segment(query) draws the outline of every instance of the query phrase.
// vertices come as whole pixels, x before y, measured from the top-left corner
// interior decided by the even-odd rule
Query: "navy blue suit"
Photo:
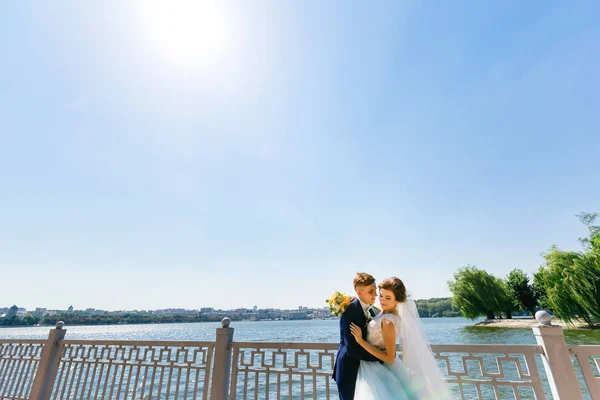
[[[340,329],[341,333],[340,346],[337,355],[332,376],[338,387],[339,396],[341,400],[354,400],[355,387],[360,361],[380,361],[376,357],[372,355],[359,345],[356,341],[350,330],[350,324],[353,323],[363,329],[363,338],[366,338],[366,316],[358,298],[355,298],[342,315],[340,319]]]

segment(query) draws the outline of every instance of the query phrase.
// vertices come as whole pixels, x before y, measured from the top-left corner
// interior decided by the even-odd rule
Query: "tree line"
[[[416,301],[417,306],[420,317],[425,318],[430,317],[434,318],[445,317],[456,317],[461,316],[460,310],[452,304],[452,298],[448,297],[449,298],[436,298],[417,300]]]
[[[65,312],[41,317],[31,314],[27,314],[22,319],[15,316],[2,318],[0,320],[0,326],[31,326],[36,324],[45,325],[55,325],[58,321],[62,321],[69,325],[105,325],[128,324],[145,324],[168,323],[205,322],[219,322],[224,316],[212,315],[182,314],[156,315],[132,313],[89,314],[76,312]],[[242,319],[235,315],[229,317],[234,320]]]
[[[468,265],[460,269],[454,275],[454,280],[447,283],[453,295],[453,304],[465,317],[473,319],[483,315],[489,320],[497,317],[512,318],[513,314],[524,311],[533,315],[537,309],[546,309],[565,322],[570,323],[582,319],[589,327],[600,323],[600,225],[595,225],[596,220],[600,220],[600,213],[582,213],[577,216],[588,229],[588,237],[578,238],[583,247],[581,251],[563,251],[553,245],[543,256],[545,262],[531,276],[519,269],[513,269],[506,277],[500,278],[474,266]]]
[[[178,314],[160,315],[133,313],[122,313],[88,314],[75,311],[54,314],[41,317],[32,314],[28,314],[21,318],[14,316],[0,318],[0,326],[32,326],[38,324],[45,326],[50,326],[55,325],[58,321],[62,321],[69,326],[78,325],[105,325],[128,324],[152,324],[171,323],[206,322],[219,322],[223,317],[222,315],[186,314]],[[454,307],[452,303],[452,298],[439,298],[416,300],[420,316],[423,317],[455,317],[460,316],[460,312],[458,308]],[[232,321],[242,320],[244,316],[235,315],[228,315]]]

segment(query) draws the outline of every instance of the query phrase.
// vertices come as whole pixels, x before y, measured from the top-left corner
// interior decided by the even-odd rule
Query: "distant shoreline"
[[[154,325],[180,324],[203,323],[220,324],[221,319],[216,320],[182,321],[150,321],[126,323],[85,323],[65,324],[65,328],[77,326],[117,326],[140,325]],[[240,322],[285,322],[308,321],[324,321],[339,320],[339,317],[329,317],[327,318],[290,319],[262,319],[258,320],[252,319],[238,319],[232,318],[231,323]],[[49,328],[53,328],[56,324],[41,324],[39,325],[0,325],[0,329],[21,328],[41,328],[45,327]],[[458,317],[421,317],[424,319],[453,319]]]
[[[536,319],[532,318],[515,318],[513,319],[507,319],[485,320],[477,323],[472,326],[480,327],[509,328],[515,328],[520,329],[531,328],[540,325]],[[599,328],[591,328],[587,323],[579,321],[568,324],[566,322],[556,319],[552,319],[552,325],[560,326],[564,329],[583,329],[588,330],[597,329]]]

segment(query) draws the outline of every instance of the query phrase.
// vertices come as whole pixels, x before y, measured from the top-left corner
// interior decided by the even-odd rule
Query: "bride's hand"
[[[355,339],[358,344],[362,344],[364,341],[362,334],[362,330],[356,325],[353,322],[352,324],[351,322],[350,327],[351,332]]]

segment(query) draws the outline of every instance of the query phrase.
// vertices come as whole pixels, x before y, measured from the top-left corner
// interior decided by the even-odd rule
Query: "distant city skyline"
[[[261,308],[257,306],[247,307],[240,307],[232,309],[227,309],[215,307],[200,307],[191,309],[181,308],[143,309],[129,310],[125,309],[117,310],[107,310],[92,308],[78,309],[71,306],[64,308],[59,308],[55,309],[46,307],[39,307],[28,309],[15,304],[11,306],[0,307],[0,311],[5,311],[15,306],[17,306],[19,310],[31,312],[36,311],[40,312],[47,311],[76,312],[94,312],[98,311],[103,312],[119,312],[136,311],[145,312],[149,311],[170,312],[209,312],[216,311],[247,310],[252,311],[276,309],[271,307]],[[326,305],[319,307],[315,307],[299,306],[295,308],[281,309],[279,310],[301,310],[299,311],[310,309],[323,309],[327,308]]]
[[[306,319],[315,318],[324,319],[334,317],[327,307],[318,307],[312,308],[304,306],[299,306],[294,309],[260,308],[256,306],[250,308],[222,309],[207,307],[195,309],[183,309],[127,310],[75,309],[71,306],[66,309],[50,309],[43,307],[38,307],[30,310],[14,305],[10,307],[0,307],[0,326],[5,319],[11,321],[15,316],[23,324],[37,324],[45,318],[52,318],[51,324],[60,319],[67,321],[75,319],[75,324],[86,323],[85,318],[102,318],[106,316],[127,316],[134,315],[146,317],[181,316],[196,318],[200,318],[204,321],[221,319],[227,317],[235,319],[265,320],[282,319]],[[131,323],[129,317],[127,322]]]
[[[320,307],[335,289],[353,293],[352,280],[356,271],[368,271],[379,280],[398,275],[416,298],[449,297],[447,283],[459,267],[471,264],[503,278],[515,267],[533,273],[543,261],[540,255],[554,244],[564,249],[580,249],[577,238],[587,233],[575,216],[582,211],[600,212],[599,124],[600,3],[532,2],[459,2],[436,3],[404,1],[360,2],[127,2],[108,0],[101,2],[68,2],[64,8],[49,3],[5,2],[0,13],[0,49],[3,56],[0,84],[0,304],[52,308],[143,309],[211,307],[229,309],[256,304],[262,308]]]

